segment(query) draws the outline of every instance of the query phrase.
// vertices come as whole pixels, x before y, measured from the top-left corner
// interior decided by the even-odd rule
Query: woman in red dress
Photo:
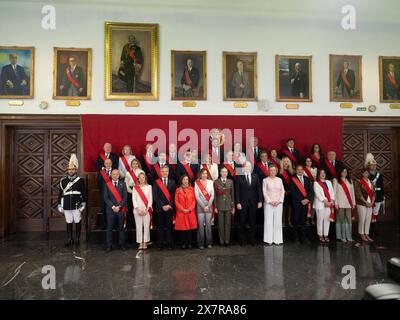
[[[179,181],[180,187],[176,189],[175,198],[176,213],[175,218],[175,230],[179,231],[180,235],[181,235],[182,249],[191,248],[192,246],[192,236],[193,230],[197,230],[197,218],[195,210],[196,204],[195,194],[194,189],[190,184],[189,177],[183,174]]]

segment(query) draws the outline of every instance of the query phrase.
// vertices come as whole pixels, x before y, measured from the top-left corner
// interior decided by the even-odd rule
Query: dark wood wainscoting
[[[79,115],[30,116],[26,115],[0,115],[0,237],[13,232],[33,230],[48,231],[64,229],[64,221],[55,209],[57,192],[57,183],[63,173],[71,152],[76,152],[81,162],[80,172],[86,179],[88,191],[88,208],[85,218],[89,230],[93,229],[96,224],[96,218],[99,211],[99,195],[96,182],[96,173],[82,173],[83,158],[81,138],[81,127]],[[366,153],[371,152],[375,155],[385,179],[386,197],[386,214],[381,220],[399,222],[399,191],[400,187],[399,170],[400,130],[400,118],[378,117],[380,118],[346,117],[344,121],[343,140],[343,160],[352,170],[357,175],[363,164]]]

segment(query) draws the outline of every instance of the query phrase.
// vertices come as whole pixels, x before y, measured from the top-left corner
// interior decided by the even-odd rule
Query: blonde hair
[[[290,159],[287,157],[285,157],[281,159],[280,166],[280,171],[278,172],[282,173],[285,169],[284,166],[284,162],[286,161],[287,158],[289,160],[289,164],[287,169],[291,175],[292,174],[294,173],[293,167],[292,167]]]

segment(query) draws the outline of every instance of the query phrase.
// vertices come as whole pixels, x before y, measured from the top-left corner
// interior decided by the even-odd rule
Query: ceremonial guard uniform
[[[68,168],[68,174],[61,179],[59,185],[58,206],[58,210],[60,213],[64,213],[66,221],[68,241],[65,246],[69,246],[74,244],[73,235],[73,222],[76,226],[76,243],[78,246],[80,242],[81,226],[81,214],[85,208],[86,204],[85,180],[77,175],[78,161],[75,154],[72,154],[70,160]]]

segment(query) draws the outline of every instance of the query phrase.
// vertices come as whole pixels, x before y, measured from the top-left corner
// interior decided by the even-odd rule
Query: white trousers
[[[64,210],[64,212],[66,223],[74,223],[72,222],[79,223],[81,220],[81,212],[77,209],[73,210]]]
[[[322,208],[324,209],[316,209],[317,219],[317,232],[319,236],[327,236],[329,235],[330,217],[331,212],[331,208],[327,207]]]
[[[283,205],[281,204],[275,207],[265,202],[264,207],[264,234],[263,241],[268,243],[272,243],[279,244],[283,243],[282,226],[282,215]]]
[[[150,241],[150,214],[146,214],[145,216],[142,216],[135,212],[134,211],[134,215],[136,227],[136,241],[137,243],[148,242]]]
[[[368,208],[365,206],[357,205],[358,219],[358,233],[360,234],[364,234],[369,235],[369,232],[372,215],[372,208]]]

